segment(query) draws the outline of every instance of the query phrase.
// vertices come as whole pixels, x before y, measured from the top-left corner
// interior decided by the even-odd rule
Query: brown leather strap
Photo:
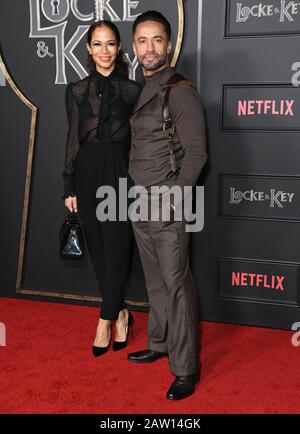
[[[169,102],[169,97],[171,89],[179,83],[185,82],[189,85],[193,86],[193,83],[185,77],[179,73],[175,73],[168,81],[166,84],[166,89],[163,104],[162,110],[163,120],[163,130],[166,135],[168,142],[169,146],[170,158],[171,169],[174,174],[177,170],[176,163],[175,152],[174,147],[174,143],[175,125],[170,115]]]
[[[163,119],[166,120],[171,119],[170,115],[169,106],[169,97],[171,89],[179,83],[185,82],[186,83],[193,86],[193,83],[181,74],[179,73],[175,73],[168,81],[166,84],[166,89],[165,96],[163,104]]]

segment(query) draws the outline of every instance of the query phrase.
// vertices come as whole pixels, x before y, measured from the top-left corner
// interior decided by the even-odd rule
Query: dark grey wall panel
[[[299,2],[282,0],[275,0],[268,2],[261,2],[250,0],[237,1],[235,0],[227,0],[226,19],[226,36],[234,37],[245,36],[264,36],[268,37],[271,35],[291,35],[300,34],[300,9]]]
[[[246,260],[233,258],[219,258],[217,266],[218,272],[217,298],[241,302],[264,303],[268,305],[276,304],[283,306],[287,305],[299,307],[299,295],[298,291],[299,283],[299,270],[300,264],[291,264],[279,262],[272,262],[250,259]]]
[[[278,220],[300,222],[300,178],[294,177],[242,175],[224,175],[220,175],[219,203],[219,215],[224,217],[233,218],[245,218],[267,220]]]
[[[206,113],[209,159],[205,181],[205,226],[202,232],[192,237],[192,260],[195,278],[201,299],[202,316],[208,319],[248,324],[289,328],[299,317],[299,265],[300,261],[299,190],[300,167],[299,162],[299,113],[298,88],[291,86],[292,64],[299,60],[299,5],[291,1],[297,11],[289,21],[285,15],[283,22],[275,9],[283,3],[276,0],[264,3],[251,1],[204,1],[202,29],[200,82]],[[254,286],[249,274],[272,276],[284,276],[286,285],[284,291],[262,287],[260,281]],[[276,113],[281,100],[294,100],[292,115]],[[254,16],[260,5],[272,5],[274,14],[269,16]],[[241,273],[243,285],[236,285],[232,278],[234,272]],[[238,114],[239,101],[246,104],[246,112]],[[237,20],[237,11],[240,6],[245,20]],[[257,108],[259,104],[264,108],[270,106],[265,113]],[[272,100],[277,107],[272,111]],[[250,101],[264,101],[256,104]]]
[[[225,130],[265,130],[270,131],[274,130],[279,131],[300,131],[300,88],[296,88],[291,85],[280,84],[276,86],[266,84],[258,86],[253,84],[247,85],[224,85],[223,89],[222,108],[222,115],[221,128]]]

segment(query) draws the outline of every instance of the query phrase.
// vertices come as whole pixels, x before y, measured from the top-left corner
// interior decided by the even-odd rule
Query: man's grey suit
[[[185,221],[166,222],[162,221],[139,221],[132,223],[143,266],[150,305],[148,325],[148,348],[153,351],[168,352],[171,372],[178,376],[193,375],[199,368],[199,354],[197,294],[189,266],[189,234],[185,230]],[[181,169],[175,177],[171,171],[168,142],[162,128],[162,108],[166,83],[175,72],[173,68],[168,67],[146,78],[146,83],[131,117],[132,142],[129,166],[129,172],[136,185],[141,185],[149,188],[154,185],[178,185],[182,187],[195,185],[207,158],[205,140],[205,130],[202,105],[197,91],[187,83],[179,83],[171,91],[169,101],[170,112],[176,128],[174,140],[177,165]]]

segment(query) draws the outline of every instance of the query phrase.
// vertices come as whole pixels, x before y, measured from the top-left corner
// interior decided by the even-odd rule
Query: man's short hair
[[[161,23],[164,27],[164,28],[169,40],[171,39],[171,26],[169,22],[165,16],[159,12],[153,10],[149,10],[139,15],[135,20],[133,24],[133,35],[135,34],[137,26],[141,23],[147,21],[155,21]]]

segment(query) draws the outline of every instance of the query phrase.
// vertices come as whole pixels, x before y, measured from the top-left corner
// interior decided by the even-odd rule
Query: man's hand
[[[70,196],[65,199],[65,205],[69,210],[71,212],[77,212],[77,200],[76,196],[72,197],[73,196]]]

